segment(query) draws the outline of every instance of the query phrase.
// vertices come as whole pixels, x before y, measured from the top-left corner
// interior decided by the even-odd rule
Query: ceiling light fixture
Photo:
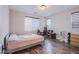
[[[39,8],[41,10],[45,10],[49,7],[46,5],[40,5]]]

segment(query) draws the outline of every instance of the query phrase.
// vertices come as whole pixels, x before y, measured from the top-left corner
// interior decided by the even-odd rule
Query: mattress
[[[45,41],[44,40],[43,36],[38,35],[34,34],[30,34],[32,35],[17,35],[17,39],[9,40],[8,43],[7,49],[11,51],[12,50],[13,50],[27,46],[28,46],[41,42]]]
[[[19,41],[28,40],[32,40],[40,38],[42,38],[44,37],[39,35],[33,34],[29,34],[31,35],[18,35],[18,39],[15,41]]]

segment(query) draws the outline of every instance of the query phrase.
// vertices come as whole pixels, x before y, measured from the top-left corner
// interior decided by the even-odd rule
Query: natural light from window
[[[37,31],[39,28],[39,20],[34,18],[26,17],[24,19],[25,31]]]
[[[51,19],[48,19],[47,22],[47,29],[51,30],[51,26],[52,22],[51,24]]]

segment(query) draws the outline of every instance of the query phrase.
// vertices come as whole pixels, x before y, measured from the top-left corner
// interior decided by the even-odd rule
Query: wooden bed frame
[[[3,46],[4,47],[3,50],[5,51],[3,52],[4,54],[11,54],[18,51],[23,50],[23,49],[29,48],[43,43],[44,42],[44,40],[43,41],[38,42],[29,45],[23,46],[22,47],[19,47],[15,49],[12,49],[10,50],[8,49],[8,42],[7,42],[7,39],[9,39],[9,38],[11,34],[8,34],[4,37],[4,46]],[[8,36],[8,37],[7,37]],[[6,38],[7,37],[7,38]]]
[[[6,54],[7,52],[7,54],[11,54],[15,52],[20,51],[24,49],[32,47],[38,45],[40,45],[44,42],[42,41],[40,42],[38,42],[34,44],[32,44],[25,46],[18,48],[11,50],[7,50]]]

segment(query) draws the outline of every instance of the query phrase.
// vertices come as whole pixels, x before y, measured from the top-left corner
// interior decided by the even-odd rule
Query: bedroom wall
[[[53,15],[50,17],[52,20],[52,28],[50,28],[54,30],[54,32],[58,32],[56,33],[63,31],[67,32],[78,33],[79,31],[79,29],[72,29],[71,18],[71,13],[75,11],[78,11],[79,9],[79,8],[76,8],[72,9],[68,11],[63,12]],[[15,33],[24,33],[25,32],[24,29],[24,16],[28,15],[35,16],[27,13],[26,13],[18,11],[12,10],[10,10],[10,32]],[[46,22],[45,24],[46,21],[47,20],[41,17],[40,21],[39,19],[40,23],[40,28],[42,32],[44,26],[46,26]],[[35,17],[37,17],[36,15]]]
[[[67,36],[67,32],[71,32],[72,27],[70,26],[72,26],[71,21],[71,17],[69,12],[62,12],[64,13],[60,13],[58,14],[53,16],[52,18],[53,22],[52,23],[53,27],[52,28],[57,35],[56,38],[60,40],[61,41],[63,41],[67,42],[67,38],[66,34]],[[63,37],[66,37],[66,38],[61,39],[63,38],[60,39],[60,32],[62,32],[66,35],[63,35]],[[54,21],[54,25],[53,23]]]
[[[52,21],[52,29],[53,29],[56,34],[57,32],[57,38],[58,38],[60,34],[58,33],[63,32],[66,34],[68,33],[66,32],[72,32],[74,34],[79,34],[79,29],[74,29],[72,28],[72,24],[71,13],[75,11],[78,11],[79,9],[79,8],[77,8],[67,11],[54,15],[51,17]],[[67,39],[62,39],[65,40],[67,43]]]
[[[8,33],[9,33],[9,9],[7,5],[6,6],[2,6],[1,4],[0,9],[0,43],[3,43],[4,36]]]
[[[55,32],[59,31],[63,31],[75,33],[79,34],[79,29],[72,29],[72,24],[71,13],[79,10],[79,8],[74,8],[76,9],[71,9],[70,11],[66,11],[55,15],[53,15],[51,19],[53,20],[52,23],[53,27],[51,28],[54,29]],[[53,23],[54,21],[54,25]]]
[[[66,12],[65,12],[63,13],[62,13],[52,16],[52,20],[54,21],[54,25],[52,21],[52,25],[53,25],[55,26],[51,28],[54,29],[55,32],[60,31],[71,31],[71,18],[70,13]]]
[[[24,17],[28,15],[31,16],[37,17],[39,16],[35,16],[28,13],[20,12],[22,11],[12,10],[10,8],[10,31],[11,33],[22,34],[26,33],[24,29]],[[42,17],[39,19],[40,23],[40,28],[42,32],[44,25],[45,27],[45,19],[42,18]],[[42,21],[42,19],[43,19],[43,20]]]

